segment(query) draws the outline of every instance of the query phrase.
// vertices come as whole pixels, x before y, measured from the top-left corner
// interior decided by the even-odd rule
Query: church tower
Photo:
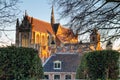
[[[19,29],[18,31],[19,27],[19,19],[17,17],[16,28],[16,47],[20,46],[19,45],[19,35],[18,37],[19,33]]]
[[[52,28],[55,23],[54,12],[53,6],[52,5],[51,17],[51,22]]]
[[[90,35],[90,45],[94,47],[95,50],[101,50],[100,41],[100,34],[99,34],[97,29],[95,27]]]
[[[113,43],[109,40],[106,45],[106,49],[108,50],[112,50],[113,44]]]
[[[16,46],[19,47],[30,47],[31,39],[31,25],[28,20],[28,16],[25,10],[25,17],[24,15],[23,20],[21,24],[19,24],[19,20],[17,18],[16,29]]]

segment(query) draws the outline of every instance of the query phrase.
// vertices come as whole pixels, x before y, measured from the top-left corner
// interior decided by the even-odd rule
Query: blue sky
[[[22,11],[20,17],[22,17],[22,14],[23,16],[26,9],[28,14],[30,16],[32,16],[39,19],[49,22],[50,21],[51,7],[53,5],[50,4],[50,0],[25,0],[20,4],[20,8]]]
[[[45,21],[50,22],[51,14],[52,6],[51,2],[52,4],[52,0],[30,0],[32,1],[28,0],[23,0],[25,1],[21,1],[23,2],[19,5],[21,10],[21,14],[20,14],[19,18],[22,18],[23,14],[24,16],[25,10],[27,10],[28,15],[41,20]],[[64,19],[59,21],[58,22],[59,16],[58,11],[55,7],[54,5],[54,14],[56,23],[59,23],[60,21],[61,24],[66,22]]]

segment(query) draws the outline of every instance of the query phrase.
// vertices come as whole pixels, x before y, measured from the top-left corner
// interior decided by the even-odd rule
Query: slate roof
[[[71,53],[72,54],[68,53],[70,54],[66,53],[60,53],[52,55],[44,65],[44,72],[76,72],[77,69],[79,65],[80,61],[80,56],[79,55],[74,53],[75,54]],[[54,69],[54,63],[53,62],[58,60],[61,61],[61,69],[57,70],[59,69]]]

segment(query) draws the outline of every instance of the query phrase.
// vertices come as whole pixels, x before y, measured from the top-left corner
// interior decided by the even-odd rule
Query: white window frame
[[[54,67],[53,65],[54,69],[61,69],[61,61],[54,61]]]

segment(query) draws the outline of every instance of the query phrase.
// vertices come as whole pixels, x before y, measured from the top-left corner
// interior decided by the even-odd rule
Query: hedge
[[[12,46],[10,47],[4,47],[0,48],[0,80],[32,80],[30,79],[34,80],[38,79],[43,78],[43,70],[40,58],[38,56],[38,52],[35,50],[31,48],[25,48],[21,47],[17,48],[17,47]]]
[[[103,50],[101,51],[96,51],[85,53],[85,55],[84,55],[82,60],[81,61],[79,68],[78,67],[76,78],[79,79],[81,78],[80,75],[84,75],[86,79],[87,78],[88,78],[92,80],[98,80],[96,79],[104,80],[109,79],[116,80],[118,78],[119,72],[119,57],[120,53],[116,51],[112,50]],[[82,78],[84,78],[83,76]]]

